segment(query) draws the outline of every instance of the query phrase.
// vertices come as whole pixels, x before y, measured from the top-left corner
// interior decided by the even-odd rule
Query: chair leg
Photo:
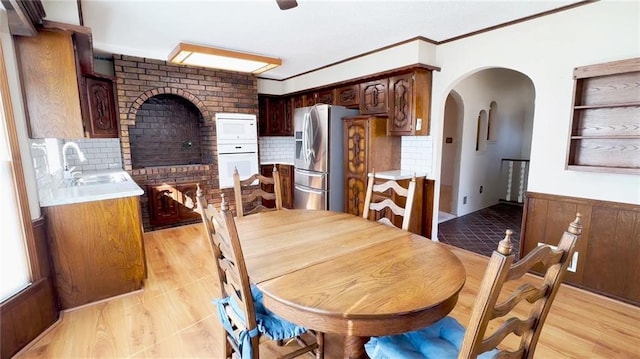
[[[318,348],[316,350],[316,359],[324,359],[324,333],[322,332],[316,332],[316,343],[318,344]]]

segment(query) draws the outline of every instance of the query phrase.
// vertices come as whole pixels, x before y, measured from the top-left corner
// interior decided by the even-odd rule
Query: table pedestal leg
[[[367,359],[368,357],[366,353],[364,348],[364,344],[369,340],[369,337],[345,336],[344,341],[344,359]]]

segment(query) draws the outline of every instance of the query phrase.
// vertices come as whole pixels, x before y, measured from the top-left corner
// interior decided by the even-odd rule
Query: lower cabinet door
[[[158,226],[170,224],[177,222],[179,215],[178,201],[179,197],[178,191],[176,187],[172,185],[158,185],[149,187],[150,222],[154,226]]]

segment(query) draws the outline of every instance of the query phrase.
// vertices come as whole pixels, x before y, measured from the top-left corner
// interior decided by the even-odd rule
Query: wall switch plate
[[[575,251],[568,266],[567,267],[567,271],[576,273],[577,268],[578,256],[578,252],[576,251]],[[544,243],[538,242],[537,246],[545,245],[547,243]],[[550,246],[555,250],[557,250],[557,246]]]
[[[467,196],[464,196],[463,199],[463,204],[467,204]]]
[[[422,120],[421,118],[417,118],[416,121],[416,131],[420,131],[422,127]]]

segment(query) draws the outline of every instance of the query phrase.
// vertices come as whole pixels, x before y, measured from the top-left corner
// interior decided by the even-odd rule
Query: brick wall
[[[208,145],[207,150],[207,156],[203,156],[201,146],[201,133],[205,134],[211,131],[210,127],[200,128],[203,121],[202,116],[195,106],[181,97],[173,95],[158,95],[147,100],[140,108],[137,113],[135,125],[129,127],[129,136],[133,169],[159,166],[193,164],[209,164],[213,163],[212,150]]]
[[[209,202],[220,203],[217,165],[213,162],[217,155],[214,118],[217,112],[258,114],[257,79],[250,74],[169,64],[164,61],[121,55],[114,55],[114,64],[121,131],[120,135],[123,163],[124,168],[146,192],[141,198],[143,222],[145,230],[155,229],[150,225],[148,191],[148,185],[200,182]],[[151,98],[162,99],[161,95],[173,95],[190,102],[199,112],[200,145],[203,156],[200,164],[169,165],[156,167],[134,168],[131,153],[131,142],[139,112],[143,107]],[[233,209],[235,209],[232,190],[223,190]],[[157,137],[158,144],[167,141],[169,136],[161,135]]]

